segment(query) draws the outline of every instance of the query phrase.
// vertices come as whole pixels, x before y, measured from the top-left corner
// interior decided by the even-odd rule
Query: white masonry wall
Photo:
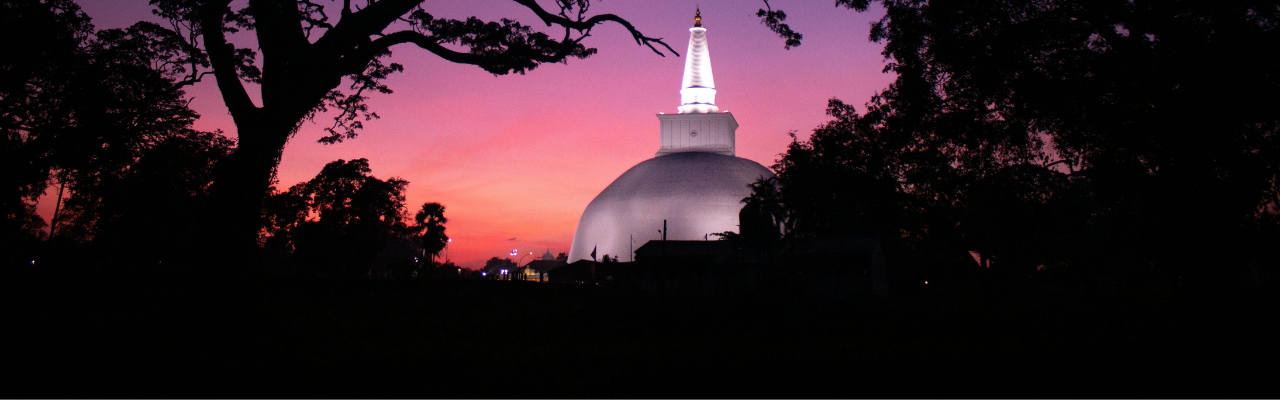
[[[660,149],[656,155],[661,156],[668,154],[693,151],[713,153],[731,156],[736,156],[736,131],[738,124],[731,113],[664,114],[657,115],[661,124]]]

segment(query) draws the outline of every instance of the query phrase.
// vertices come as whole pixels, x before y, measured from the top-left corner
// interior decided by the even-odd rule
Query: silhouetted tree
[[[414,218],[417,225],[416,227],[421,233],[418,238],[426,254],[433,259],[444,249],[449,239],[445,232],[444,224],[448,221],[444,216],[445,207],[437,203],[425,203],[420,210],[416,213]]]
[[[127,263],[133,266],[189,265],[205,255],[206,249],[200,241],[198,216],[208,211],[209,189],[215,164],[229,154],[234,144],[219,133],[188,131],[184,134],[167,137],[145,151],[137,162],[132,165],[112,183],[92,192],[80,191],[67,201],[67,210],[77,213],[68,218],[68,234],[74,234],[90,223],[81,220],[92,217],[94,228],[94,246],[100,250],[95,253],[114,263]]]
[[[883,42],[889,70],[897,74],[896,82],[869,102],[864,116],[835,100],[829,110],[836,119],[807,141],[794,144],[780,164],[783,194],[818,200],[811,211],[797,210],[797,230],[866,229],[894,238],[949,237],[1026,265],[1042,262],[1044,255],[1058,252],[1063,261],[1115,271],[1154,266],[1180,274],[1196,268],[1217,276],[1260,251],[1277,195],[1277,174],[1280,170],[1280,97],[1272,95],[1280,88],[1280,54],[1273,50],[1280,41],[1280,10],[1274,1],[1168,2],[1024,0],[996,2],[882,1],[887,15],[872,27],[871,39]],[[1067,258],[1055,245],[1072,235],[1088,235]],[[854,155],[853,169],[806,168],[806,164],[842,167],[841,154]],[[839,1],[838,5],[865,11],[868,1]],[[1043,255],[1017,254],[1033,243]],[[824,203],[836,218],[818,220]],[[1024,217],[1038,217],[1035,227],[1024,224]],[[867,202],[837,200],[861,197],[868,194]]]
[[[484,272],[484,277],[488,279],[500,279],[504,277],[500,274],[502,270],[507,270],[509,274],[513,274],[516,268],[516,262],[509,258],[492,257],[491,259],[487,260],[481,271]]]
[[[152,0],[159,15],[171,21],[174,35],[187,38],[190,66],[210,69],[237,128],[238,145],[233,155],[220,165],[213,189],[220,209],[215,213],[220,241],[228,241],[240,250],[250,248],[260,223],[262,205],[284,145],[293,136],[301,122],[329,109],[339,112],[321,143],[336,143],[356,136],[362,121],[377,117],[364,102],[372,92],[391,93],[382,82],[389,74],[402,70],[401,65],[382,62],[395,44],[411,44],[452,62],[476,65],[493,74],[523,73],[545,63],[588,57],[597,51],[580,43],[595,26],[614,21],[627,29],[635,40],[661,54],[656,45],[674,53],[662,40],[645,36],[623,19],[613,14],[588,15],[589,0],[556,1],[557,9],[546,10],[534,0],[512,0],[534,12],[543,24],[565,29],[558,39],[511,20],[486,22],[474,17],[462,20],[435,17],[426,10],[423,0],[370,0],[360,7],[347,0],[328,8],[309,0],[254,0],[247,8],[233,9],[230,0]],[[257,50],[236,48],[226,34],[241,29],[254,31],[264,68],[256,68]],[[261,102],[253,101],[244,83],[260,85]]]
[[[6,210],[6,225],[15,220],[28,227],[41,225],[30,212],[32,204],[51,182],[57,184],[57,198],[49,236],[63,244],[101,239],[99,256],[125,255],[130,259],[154,264],[188,248],[178,245],[178,238],[190,239],[195,230],[178,227],[205,214],[203,197],[211,179],[208,169],[234,147],[218,133],[196,132],[190,127],[198,115],[188,108],[183,86],[190,83],[181,64],[185,53],[181,48],[183,42],[151,23],[138,23],[126,29],[93,30],[88,17],[71,1],[13,0],[4,3],[3,24],[5,37],[25,39],[6,41],[2,50],[5,74],[0,79],[0,112],[3,116],[5,188],[17,188],[0,199]],[[179,229],[162,233],[149,229]],[[108,231],[117,237],[100,237]],[[66,247],[54,252],[67,253]]]
[[[9,39],[0,42],[0,103],[0,173],[0,211],[4,217],[0,224],[0,243],[7,248],[32,250],[40,230],[47,224],[35,214],[35,201],[48,188],[50,172],[54,167],[53,152],[71,119],[67,98],[75,91],[71,81],[83,71],[88,59],[82,48],[93,32],[89,19],[76,4],[68,0],[56,1],[14,1],[0,2],[0,35]],[[30,260],[29,254],[21,255],[6,250],[5,263]]]
[[[219,133],[196,132],[190,128],[199,116],[188,107],[188,101],[182,89],[182,71],[171,66],[178,56],[173,38],[167,37],[152,24],[140,23],[127,28],[98,31],[86,47],[92,73],[86,79],[91,83],[79,86],[83,92],[76,95],[75,123],[68,127],[68,137],[55,151],[55,160],[71,190],[66,209],[74,214],[74,218],[57,217],[68,224],[67,233],[77,232],[82,239],[93,238],[104,218],[115,218],[119,210],[100,210],[115,196],[133,196],[130,191],[151,190],[157,185],[170,185],[165,190],[175,190],[176,180],[202,179],[202,182],[186,181],[181,184],[184,189],[194,185],[201,188],[189,194],[204,196],[212,176],[204,170],[226,157],[234,145]],[[191,151],[192,163],[185,165],[180,153],[159,155],[152,162],[169,163],[169,171],[159,170],[155,173],[189,173],[164,177],[155,174],[156,182],[137,182],[138,176],[133,169],[139,161],[162,144],[170,147],[159,152]],[[197,220],[206,210],[188,209],[186,220]],[[52,228],[63,230],[59,223]],[[120,186],[133,186],[123,191]]]
[[[807,141],[794,140],[774,167],[778,175],[779,192],[777,196],[788,210],[787,217],[793,235],[800,237],[843,235],[860,235],[897,236],[900,230],[911,226],[913,221],[908,221],[908,191],[934,189],[947,182],[942,179],[949,169],[945,159],[925,148],[917,148],[909,135],[897,135],[865,125],[867,121],[856,113],[853,107],[837,100],[831,100],[827,112],[833,119],[815,130]],[[929,207],[931,212],[941,212],[948,203],[942,196],[920,205]]]
[[[291,253],[294,249],[294,232],[298,226],[307,221],[310,213],[311,204],[306,185],[295,185],[285,192],[274,192],[264,200],[264,227],[262,232],[264,248],[279,253]]]
[[[264,241],[281,250],[292,250],[294,260],[303,271],[337,276],[360,277],[373,277],[375,258],[380,252],[404,253],[386,261],[389,265],[406,262],[411,263],[413,257],[412,242],[404,239],[409,229],[405,223],[404,191],[408,182],[398,178],[383,180],[372,177],[367,159],[339,160],[326,164],[314,179],[296,185],[286,192],[275,192],[267,201],[269,214],[265,220],[275,223],[262,230],[267,236]]]

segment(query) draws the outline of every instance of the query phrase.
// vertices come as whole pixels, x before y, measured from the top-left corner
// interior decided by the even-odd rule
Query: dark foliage
[[[197,132],[190,127],[198,115],[188,108],[183,87],[191,82],[189,64],[182,42],[154,24],[138,23],[128,28],[96,31],[74,2],[18,0],[3,3],[5,37],[26,39],[6,41],[1,50],[4,73],[0,81],[0,130],[4,130],[4,193],[0,202],[5,208],[4,244],[25,250],[24,258],[46,258],[74,253],[91,257],[95,265],[123,263],[150,265],[191,257],[197,235],[194,225],[205,214],[212,167],[235,147],[219,133]],[[52,184],[56,185],[55,210],[46,243],[34,243],[35,229],[45,224],[32,213],[34,201]]]
[[[41,229],[47,224],[35,214],[34,202],[48,187],[50,171],[53,167],[53,154],[71,118],[67,99],[75,89],[70,82],[83,73],[88,58],[82,47],[94,31],[88,17],[72,1],[27,1],[7,1],[0,3],[0,34],[11,39],[0,42],[0,115],[0,189],[0,213],[4,213],[0,228],[0,243],[11,249],[33,249]],[[31,257],[30,251],[20,255],[6,251],[4,262],[8,265]]]
[[[312,120],[319,112],[337,112],[321,143],[335,143],[356,137],[364,121],[378,117],[365,103],[370,94],[392,92],[382,81],[404,67],[383,62],[394,45],[411,44],[451,62],[475,65],[494,74],[524,73],[543,64],[588,57],[596,51],[581,43],[597,25],[616,23],[625,28],[638,43],[663,56],[662,48],[675,54],[661,39],[645,36],[627,21],[613,14],[589,15],[589,0],[557,1],[551,11],[532,0],[515,0],[557,33],[543,33],[509,19],[489,23],[474,17],[461,20],[437,17],[429,13],[423,0],[374,0],[359,4],[343,1],[336,16],[328,15],[323,6],[309,0],[258,0],[241,9],[233,9],[231,0],[151,0],[157,14],[170,22],[169,36],[184,38],[193,79],[212,73],[237,128],[238,145],[232,155],[219,164],[212,189],[217,223],[209,227],[211,241],[228,248],[223,261],[240,261],[252,250],[266,195],[283,148],[304,121]],[[238,48],[227,34],[244,29],[256,33],[258,49]],[[260,85],[262,102],[256,102],[248,93],[245,83]],[[268,69],[258,69],[258,60],[272,67]]]
[[[100,249],[95,253],[113,263],[128,265],[192,265],[206,248],[200,241],[200,222],[209,208],[208,192],[214,165],[229,154],[234,145],[219,133],[189,132],[163,139],[145,152],[138,161],[128,166],[128,172],[97,193],[80,192],[68,202],[67,209],[74,213],[72,221],[84,220],[89,213],[95,215],[94,247]],[[66,233],[70,236],[78,232],[76,222],[71,222]],[[93,209],[79,208],[77,202],[93,201]]]
[[[789,49],[800,45],[804,35],[792,30],[789,25],[784,22],[787,17],[784,11],[780,10],[773,10],[767,0],[763,0],[767,8],[758,10],[756,15],[761,18],[761,22],[772,31],[779,35],[784,41],[784,48]]]
[[[444,215],[445,207],[438,203],[425,203],[420,210],[416,213],[414,218],[417,228],[421,233],[419,237],[420,244],[425,253],[433,258],[443,250],[448,243],[449,239],[445,232],[446,229],[444,225],[448,220]]]
[[[487,260],[483,268],[481,269],[486,279],[499,279],[503,278],[501,271],[506,270],[510,274],[514,274],[517,266],[516,262],[509,258],[492,257],[491,259]]]
[[[1038,268],[1069,267],[1116,277],[1151,271],[1209,279],[1240,279],[1273,246],[1280,156],[1280,112],[1279,81],[1280,8],[1275,1],[1164,2],[1020,0],[952,2],[883,1],[887,16],[873,26],[871,38],[886,44],[887,69],[899,76],[889,88],[873,98],[863,115],[834,99],[828,109],[834,120],[815,131],[811,139],[794,143],[777,165],[784,202],[793,209],[796,234],[821,235],[853,232],[879,235],[908,277],[932,260],[974,249],[995,261],[992,268],[1021,274]],[[840,2],[843,6],[865,10],[866,3]]]
[[[339,160],[326,164],[316,177],[307,182],[300,183],[283,192],[273,192],[266,201],[266,224],[263,229],[264,243],[269,249],[290,255],[293,263],[301,267],[301,273],[340,277],[407,277],[413,275],[418,266],[421,241],[412,239],[425,226],[411,227],[405,223],[404,191],[408,182],[398,178],[382,180],[372,176],[367,159]],[[443,230],[443,221],[438,221],[438,229]],[[443,206],[439,217],[443,219]]]

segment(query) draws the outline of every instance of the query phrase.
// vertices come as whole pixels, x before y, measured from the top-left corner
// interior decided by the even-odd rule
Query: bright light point
[[[924,281],[924,284],[927,285],[928,285],[928,281]]]
[[[31,265],[34,265],[35,264],[35,260],[32,260],[31,263]]]
[[[487,272],[482,272],[482,276],[487,276]]]

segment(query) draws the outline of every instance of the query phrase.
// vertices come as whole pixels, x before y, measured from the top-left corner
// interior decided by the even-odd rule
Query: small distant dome
[[[546,253],[540,257],[543,260],[554,260],[555,256],[547,249]]]

